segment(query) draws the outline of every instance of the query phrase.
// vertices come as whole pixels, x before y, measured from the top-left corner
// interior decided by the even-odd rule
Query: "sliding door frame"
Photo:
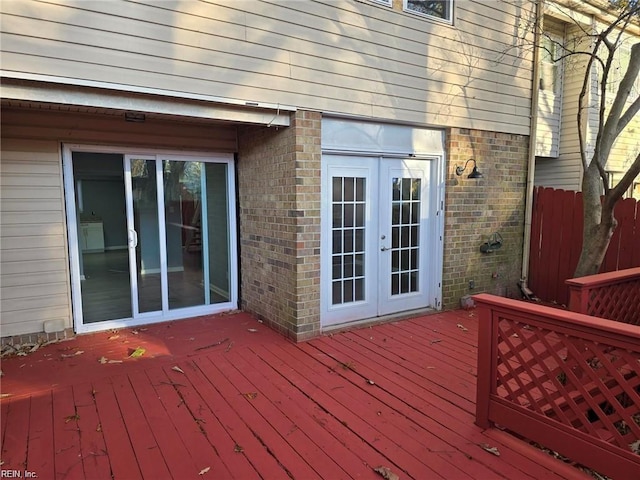
[[[71,299],[74,330],[78,333],[86,333],[135,326],[203,315],[213,314],[236,309],[238,305],[238,258],[235,177],[235,161],[232,153],[197,152],[155,149],[151,148],[134,148],[123,146],[102,146],[79,144],[63,144],[62,149],[62,170],[65,194],[66,220],[70,275]],[[84,323],[82,305],[82,282],[80,270],[80,250],[77,221],[78,209],[75,192],[76,188],[73,167],[73,152],[118,154],[123,156],[123,174],[126,174],[124,158],[134,158],[156,159],[160,170],[163,162],[172,160],[227,164],[226,179],[228,228],[227,237],[229,257],[228,268],[229,292],[229,301],[220,303],[169,310],[167,302],[168,294],[165,280],[162,284],[163,310],[159,312],[151,312],[138,315],[134,311],[131,318],[101,321],[93,323]],[[162,198],[162,177],[158,176],[158,208],[164,208]],[[166,250],[162,261],[166,263]],[[202,178],[203,186],[206,186],[206,180]],[[163,225],[160,233],[166,231]],[[129,218],[126,226],[129,230]],[[205,273],[205,281],[209,273]],[[122,178],[126,187],[127,182]]]

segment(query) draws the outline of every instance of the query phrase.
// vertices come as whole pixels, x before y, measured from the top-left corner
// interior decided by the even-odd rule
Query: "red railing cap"
[[[608,333],[629,337],[640,340],[640,326],[625,323],[552,307],[529,302],[502,297],[490,294],[483,293],[472,296],[479,309],[484,305],[498,309],[503,309],[516,310],[517,312],[538,316],[537,320],[542,322],[549,321],[556,323],[560,322],[566,325],[571,324],[577,327],[590,329],[597,328],[599,332]]]
[[[596,274],[583,277],[568,279],[564,282],[570,286],[576,286],[580,287],[589,286],[598,286],[611,283],[616,283],[622,281],[630,280],[637,276],[640,280],[640,267],[631,268],[617,271]]]

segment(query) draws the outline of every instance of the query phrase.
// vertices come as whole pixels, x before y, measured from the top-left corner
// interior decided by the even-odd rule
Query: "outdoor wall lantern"
[[[483,253],[491,253],[495,250],[501,248],[503,241],[502,237],[497,231],[489,237],[487,242],[483,243],[480,247],[480,251]]]
[[[464,167],[456,166],[456,175],[461,176],[466,169],[469,163],[473,161],[473,168],[471,172],[467,177],[467,178],[471,179],[475,179],[482,178],[483,174],[482,173],[478,171],[476,163],[477,162],[473,159],[468,159],[465,164]]]

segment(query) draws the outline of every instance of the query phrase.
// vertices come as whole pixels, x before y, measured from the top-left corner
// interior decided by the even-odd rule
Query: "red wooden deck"
[[[498,430],[484,431],[474,424],[477,350],[477,319],[474,312],[459,311],[442,313],[340,333],[295,345],[245,314],[192,319],[141,328],[87,335],[43,347],[28,356],[5,359],[2,363],[1,427],[3,474],[21,473],[23,479],[33,473],[39,479],[198,479],[315,479],[383,479],[374,469],[382,465],[403,479],[537,479],[588,478],[584,473]],[[146,349],[138,359],[128,356],[137,348]],[[496,447],[499,457],[482,447]]]

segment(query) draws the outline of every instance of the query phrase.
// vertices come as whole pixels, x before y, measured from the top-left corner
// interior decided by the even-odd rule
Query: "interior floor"
[[[84,324],[108,320],[132,318],[132,300],[128,250],[113,250],[96,253],[83,253],[84,279],[81,283],[83,316]],[[187,307],[205,305],[205,296],[199,251],[183,251],[183,270],[168,272],[169,298],[169,310]],[[140,313],[158,311],[162,311],[161,288],[161,273],[154,273],[138,274],[138,300]],[[210,303],[221,303],[229,300],[211,290],[210,295]]]

